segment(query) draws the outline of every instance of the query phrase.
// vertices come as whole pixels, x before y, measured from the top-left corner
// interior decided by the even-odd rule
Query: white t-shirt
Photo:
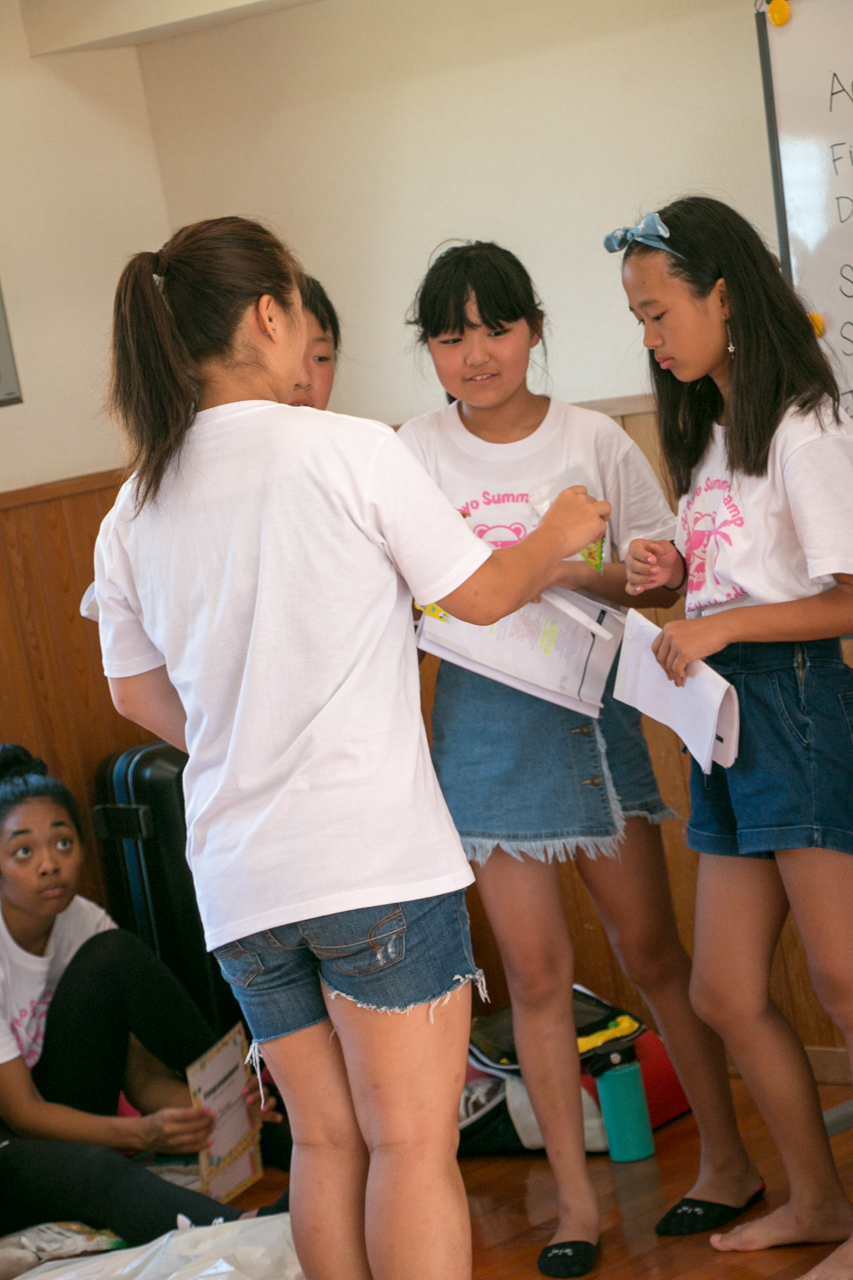
[[[105,910],[78,895],[55,920],[45,954],[39,957],[24,950],[12,939],[0,910],[0,1064],[21,1057],[31,1070],[41,1056],[47,1012],[58,982],[76,952],[92,936],[117,927]]]
[[[471,873],[434,775],[421,716],[411,599],[438,600],[469,579],[489,555],[388,427],[375,422],[264,401],[244,401],[198,413],[178,463],[169,470],[157,499],[136,515],[130,484],[123,487],[97,538],[95,586],[105,673],[112,678],[139,674],[164,664],[186,710],[189,760],[184,776],[189,859],[209,949],[261,930],[320,915],[451,892],[471,882]]]
[[[687,612],[691,616],[704,609],[741,604],[768,604],[798,600],[834,587],[834,573],[853,574],[853,421],[843,412],[837,425],[830,412],[803,414],[790,410],[781,421],[771,443],[765,476],[732,475],[726,463],[724,429],[717,424],[707,451],[693,473],[691,490],[679,502],[677,544],[689,565]]]
[[[474,530],[492,548],[509,546],[527,536],[540,519],[529,502],[529,494],[571,470],[583,473],[590,494],[613,505],[604,548],[604,560],[610,561],[611,541],[623,559],[632,538],[673,538],[676,522],[647,459],[626,433],[608,416],[552,399],[541,426],[525,439],[507,444],[487,442],[469,432],[461,422],[456,404],[411,420],[401,427],[399,435]]]

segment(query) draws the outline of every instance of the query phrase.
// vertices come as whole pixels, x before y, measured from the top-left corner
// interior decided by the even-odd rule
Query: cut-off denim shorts
[[[714,763],[711,774],[704,775],[694,760],[691,765],[691,815],[687,832],[689,846],[700,853],[770,859],[777,850],[818,847],[853,853],[853,671],[842,660],[837,639],[792,643],[734,643],[706,660],[736,688],[740,707],[739,756],[728,770]]]
[[[473,958],[464,889],[428,898],[387,904],[308,919],[252,934],[216,949],[214,954],[245,1016],[256,1044],[267,1042],[320,1023],[329,1017],[323,996],[323,986],[333,996],[343,996],[362,1007],[390,1013],[405,1012],[421,1004],[436,1004],[472,980],[483,990],[483,976]]]
[[[676,815],[661,800],[642,730],[639,712],[612,697],[616,662],[607,683],[598,721],[443,661],[438,674],[433,711],[433,760],[442,790],[468,858],[482,865],[497,845],[519,859],[525,854],[543,861],[575,857],[578,850],[593,858],[600,854],[615,856],[628,816],[642,816],[656,824]]]

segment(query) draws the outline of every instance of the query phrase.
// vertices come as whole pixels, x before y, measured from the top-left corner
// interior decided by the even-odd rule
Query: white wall
[[[562,398],[585,399],[634,394],[646,386],[639,339],[620,288],[618,262],[601,249],[604,233],[681,193],[704,191],[732,201],[773,241],[775,229],[752,0],[324,0],[313,5],[139,48],[139,53],[171,223],[176,226],[198,218],[237,212],[266,218],[299,252],[309,270],[323,279],[343,317],[345,353],[333,406],[395,422],[434,406],[441,395],[427,373],[419,373],[402,320],[433,248],[448,237],[494,238],[519,253],[535,278],[551,320],[550,385]]]
[[[314,0],[19,0],[31,54],[39,54],[71,50],[126,46],[170,37],[180,32],[203,29],[228,23],[255,14],[318,1]]]
[[[0,408],[0,491],[110,468],[120,463],[120,442],[103,414],[111,304],[116,281],[127,256],[133,251],[159,246],[169,229],[135,49],[30,58],[17,0],[0,0],[0,136],[2,140],[2,175],[0,179],[0,279],[25,403]]]

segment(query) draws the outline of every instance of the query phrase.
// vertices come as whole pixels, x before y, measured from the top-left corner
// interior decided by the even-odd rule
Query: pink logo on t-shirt
[[[710,583],[714,588],[720,585],[714,567],[721,543],[732,546],[732,537],[724,530],[742,528],[744,521],[741,512],[730,493],[731,485],[729,481],[706,479],[704,491],[715,489],[725,491],[722,500],[723,511],[703,511],[693,507],[702,492],[702,488],[697,488],[685,507],[682,516],[682,527],[685,538],[685,557],[689,574],[689,591],[691,595],[699,592]],[[718,521],[720,514],[728,517]]]
[[[22,1008],[11,1020],[11,1029],[26,1066],[31,1069],[40,1059],[44,1037],[46,1016],[53,994],[53,989],[45,989],[37,1000],[31,1000],[28,1008]]]
[[[522,540],[527,535],[527,530],[524,524],[517,522],[507,526],[488,526],[481,524],[474,527],[474,533],[494,549],[498,549],[514,545]]]

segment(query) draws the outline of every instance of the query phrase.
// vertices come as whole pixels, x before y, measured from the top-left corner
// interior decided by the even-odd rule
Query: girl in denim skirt
[[[700,853],[692,996],[698,1014],[722,1034],[784,1158],[790,1199],[771,1214],[710,1239],[719,1250],[752,1250],[803,1241],[846,1242],[812,1276],[853,1276],[853,1210],[836,1175],[812,1072],[800,1042],[770,998],[768,983],[776,946],[789,909],[796,920],[817,994],[853,1051],[853,672],[842,662],[838,637],[853,630],[853,421],[839,408],[839,390],[808,315],[755,230],[739,215],[716,199],[685,198],[606,238],[610,251],[626,248],[622,274],[631,309],[643,328],[657,397],[663,453],[679,502],[677,545],[640,539],[628,551],[629,593],[670,586],[686,596],[686,620],[668,623],[655,646],[658,660],[677,684],[684,684],[690,661],[705,659],[737,688],[741,719],[739,754],[733,766],[704,775],[692,761],[690,845]]]
[[[577,1049],[572,1008],[573,954],[559,891],[558,863],[569,855],[575,862],[624,970],[642,991],[656,1019],[697,1118],[703,1141],[701,1170],[691,1195],[733,1218],[760,1182],[737,1135],[721,1041],[694,1014],[688,997],[690,962],[678,939],[658,823],[670,815],[659,795],[637,713],[612,697],[612,677],[598,721],[444,662],[438,676],[433,714],[433,759],[447,803],[475,871],[479,890],[501,952],[512,1001],[515,1041],[521,1068],[558,1186],[559,1219],[552,1242],[539,1257],[540,1272],[554,1276],[585,1275],[595,1264],[600,1227],[598,1206],[585,1166]],[[405,424],[399,433],[480,538],[494,548],[522,542],[538,522],[528,494],[564,474],[583,475],[588,489],[612,505],[602,576],[579,556],[567,562],[559,585],[593,592],[627,606],[625,565],[610,562],[611,543],[622,558],[632,538],[673,537],[676,523],[646,459],[627,435],[608,417],[530,392],[526,381],[531,350],[541,342],[544,317],[526,269],[513,254],[495,244],[478,242],[451,247],[434,262],[419,290],[413,318],[452,404]],[[692,1225],[690,1214],[670,1215],[658,1226],[662,1233]],[[669,608],[677,594],[660,588],[651,603]]]

